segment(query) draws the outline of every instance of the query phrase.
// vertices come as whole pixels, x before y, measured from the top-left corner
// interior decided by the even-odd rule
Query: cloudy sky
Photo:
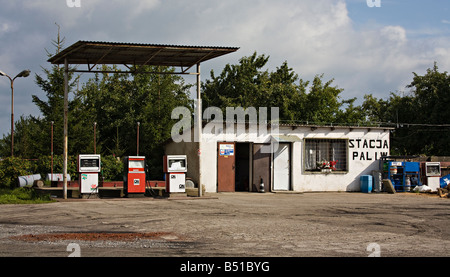
[[[446,0],[379,0],[381,7],[374,6],[375,0],[219,0],[29,0],[0,0],[0,70],[13,77],[25,68],[33,71],[30,77],[16,79],[15,86],[14,114],[16,119],[21,115],[40,115],[32,100],[31,94],[46,97],[35,83],[35,74],[43,75],[42,67],[50,68],[46,51],[54,52],[51,42],[57,35],[57,23],[61,28],[61,35],[66,38],[65,48],[80,40],[166,44],[221,46],[240,47],[236,52],[202,64],[202,80],[208,79],[210,70],[220,72],[227,63],[236,64],[240,58],[256,52],[270,56],[267,69],[271,71],[286,61],[303,80],[311,80],[316,74],[324,74],[324,80],[335,79],[334,84],[344,89],[343,98],[357,97],[360,101],[365,94],[371,93],[380,98],[387,98],[390,92],[409,91],[404,87],[411,82],[414,72],[422,74],[436,62],[441,71],[450,71],[450,2]],[[0,77],[0,135],[10,133],[11,95],[10,84],[8,78]],[[195,83],[195,77],[186,77],[186,82]],[[79,8],[68,2],[81,3]]]

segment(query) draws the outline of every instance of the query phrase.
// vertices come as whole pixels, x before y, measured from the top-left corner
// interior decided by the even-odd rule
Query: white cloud
[[[436,61],[440,69],[450,71],[450,40],[442,27],[427,24],[413,29],[407,26],[385,24],[381,22],[359,25],[350,17],[346,2],[342,0],[285,0],[281,1],[257,0],[248,1],[228,0],[198,0],[194,1],[176,0],[81,0],[81,8],[68,8],[65,0],[30,0],[12,1],[0,0],[2,9],[0,13],[0,36],[2,40],[2,48],[0,52],[1,69],[12,73],[30,65],[33,72],[41,74],[40,66],[49,67],[44,49],[53,50],[50,41],[56,37],[57,28],[54,23],[61,25],[61,35],[67,38],[66,47],[79,40],[90,40],[200,45],[239,46],[239,51],[202,65],[203,78],[209,78],[209,70],[221,71],[226,63],[236,63],[240,57],[251,55],[254,51],[270,56],[268,70],[273,70],[285,61],[305,80],[311,80],[315,75],[324,73],[326,79],[335,78],[334,84],[344,89],[344,98],[357,97],[362,100],[364,94],[371,93],[378,97],[388,97],[390,91],[403,90],[412,79],[412,72],[422,73]],[[37,88],[30,79],[30,91],[36,94]],[[0,80],[2,92],[7,86],[5,80]],[[388,8],[386,4],[383,8],[372,10],[381,13]],[[445,27],[450,21],[442,20],[440,25]],[[6,126],[6,130],[0,126],[0,133],[10,130]],[[8,122],[0,113],[1,121]],[[370,9],[362,2],[363,8]],[[33,106],[29,97],[29,105]]]
[[[3,23],[0,23],[0,36],[1,36],[6,33],[11,31],[12,28],[10,24],[5,22],[1,22]]]
[[[387,41],[393,43],[396,45],[400,46],[406,42],[406,32],[404,28],[400,26],[387,26],[383,28],[382,28],[380,32],[383,37],[381,38]]]

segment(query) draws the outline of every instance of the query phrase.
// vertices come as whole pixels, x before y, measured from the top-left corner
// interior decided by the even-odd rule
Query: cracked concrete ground
[[[28,205],[1,205],[0,222],[0,257],[67,257],[74,251],[68,247],[74,243],[79,246],[79,255],[84,257],[366,257],[372,254],[384,257],[448,257],[450,253],[450,199],[415,193],[378,194],[342,193],[311,193],[297,194],[263,193],[225,193],[209,194],[204,199],[190,198],[156,199],[152,198],[116,199],[89,199],[61,200],[50,204]],[[136,237],[131,240],[120,240],[105,236],[91,241],[72,234],[110,234],[159,233],[166,234],[152,237]],[[36,236],[36,240],[26,240],[31,235]],[[65,239],[61,234],[70,234]]]

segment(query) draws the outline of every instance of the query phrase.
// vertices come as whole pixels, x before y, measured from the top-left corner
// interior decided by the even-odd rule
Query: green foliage
[[[16,187],[18,183],[18,176],[24,176],[33,174],[35,167],[33,163],[29,161],[16,157],[9,157],[0,161],[0,188]]]
[[[367,120],[364,110],[361,106],[355,106],[354,103],[357,99],[358,98],[353,98],[351,99],[342,101],[342,106],[346,106],[345,110],[341,108],[338,112],[336,117],[338,123],[356,126],[360,124],[362,125],[366,124],[370,124],[370,120]]]
[[[375,98],[372,94],[368,94],[364,96],[364,101],[361,107],[364,112],[364,115],[369,122],[382,122],[380,121],[388,122],[393,119],[388,116],[388,111],[390,108],[389,101]]]
[[[433,67],[428,69],[425,75],[421,76],[415,73],[411,84],[406,87],[412,90],[405,94],[391,93],[389,100],[377,99],[370,95],[365,95],[365,100],[362,106],[368,118],[373,121],[388,123],[397,128],[392,132],[391,139],[391,153],[399,155],[422,155],[450,156],[450,128],[441,126],[449,124],[450,112],[450,77],[447,72],[439,72],[436,62]]]
[[[418,138],[411,143],[411,151],[423,153],[427,152],[432,155],[443,156],[450,156],[450,128],[437,126],[435,125],[440,125],[449,124],[450,120],[450,75],[446,72],[439,72],[436,62],[433,67],[428,69],[426,75],[420,76],[414,72],[414,79],[408,87],[412,89],[413,96],[411,97],[409,105],[404,113],[411,115],[410,120],[404,122],[431,124],[428,126],[414,126],[409,132],[410,136],[413,132],[417,133]]]
[[[51,173],[51,156],[41,156],[40,158],[34,161],[36,170],[35,173],[40,174],[43,178],[47,174]],[[71,177],[72,180],[76,179],[77,175],[77,156],[68,156],[67,172]],[[54,155],[53,160],[53,173],[57,173],[62,174],[63,172],[63,155]]]
[[[51,122],[53,122],[53,152],[63,154],[64,102],[64,68],[54,64],[51,69],[42,68],[46,77],[36,74],[35,81],[38,86],[45,92],[46,99],[42,99],[32,94],[32,100],[42,114],[42,118],[37,118],[31,117],[41,131],[34,134],[34,139],[40,146],[35,149],[35,156],[51,154],[51,143],[49,139],[51,132]],[[73,116],[76,112],[79,104],[76,99],[69,98],[69,115],[68,122],[71,127],[69,131],[69,139],[76,143],[69,144],[71,152],[77,150],[77,141],[82,140],[86,132],[81,132],[75,127],[84,122]],[[72,91],[76,84],[76,80],[73,82],[73,73],[69,73],[69,92]],[[27,152],[21,153],[19,151],[18,155],[29,157]]]
[[[46,194],[42,195],[38,194],[35,190],[27,188],[17,188],[12,190],[10,189],[0,189],[0,204],[34,204],[49,203],[55,201],[50,198],[50,196]]]
[[[189,98],[190,85],[185,85],[183,79],[178,76],[170,74],[106,74],[98,75],[88,81],[76,95],[80,101],[84,111],[82,119],[86,118],[84,122],[97,122],[97,153],[104,155],[113,155],[117,157],[136,155],[137,151],[137,127],[139,121],[139,155],[146,156],[150,163],[157,161],[161,163],[162,157],[161,144],[171,137],[171,129],[176,120],[171,120],[171,112],[175,107],[182,106],[192,109],[193,102]],[[173,68],[163,67],[143,66],[135,69],[141,72],[157,72],[168,73],[173,72]],[[114,70],[115,68],[102,67],[103,69]],[[93,141],[93,138],[86,138],[87,141]],[[112,178],[116,174],[111,174],[108,178]]]
[[[328,81],[324,83],[322,82],[323,75],[315,77],[313,81],[309,92],[306,96],[306,103],[305,107],[306,111],[306,116],[305,120],[319,124],[325,124],[330,123],[337,122],[337,115],[339,114],[342,104],[339,99],[341,99],[339,95],[343,90],[331,86],[333,80]]]
[[[285,62],[272,73],[262,69],[268,61],[268,57],[262,55],[258,56],[256,52],[251,56],[242,58],[237,65],[226,65],[221,74],[217,77],[211,70],[211,80],[207,80],[203,85],[203,98],[204,108],[213,106],[225,109],[225,107],[279,107],[281,123],[302,123],[306,122],[320,124],[328,124],[352,117],[354,109],[352,100],[345,102],[340,101],[340,95],[343,90],[332,85],[333,79],[323,83],[323,75],[317,75],[313,80],[307,92],[310,83],[299,78],[297,74]],[[345,104],[350,104],[346,112],[342,112],[341,107]]]
[[[115,181],[122,180],[123,178],[123,162],[119,159],[111,155],[107,156],[102,156],[101,158],[102,168],[101,173],[102,171],[102,176],[104,181]]]

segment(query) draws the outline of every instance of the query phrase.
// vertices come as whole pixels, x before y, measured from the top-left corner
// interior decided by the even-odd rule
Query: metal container
[[[19,187],[23,187],[29,185],[33,185],[34,181],[39,180],[41,180],[41,178],[40,174],[33,174],[35,175],[20,176],[18,177],[18,181]]]
[[[372,172],[373,180],[373,191],[376,192],[381,192],[382,190],[382,172],[377,170],[373,170]]]

